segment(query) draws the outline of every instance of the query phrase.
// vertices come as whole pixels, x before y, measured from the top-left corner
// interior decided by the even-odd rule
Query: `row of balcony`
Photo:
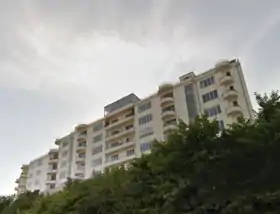
[[[136,130],[135,129],[133,125],[133,124],[130,125],[125,127],[125,128],[117,130],[113,132],[108,133],[106,137],[106,141],[110,141],[116,138],[119,138],[132,133]]]
[[[131,112],[125,115],[125,116],[121,118],[117,118],[113,120],[109,121],[106,121],[105,124],[105,130],[107,130],[118,126],[127,122],[129,122],[133,120],[134,120],[134,112]]]

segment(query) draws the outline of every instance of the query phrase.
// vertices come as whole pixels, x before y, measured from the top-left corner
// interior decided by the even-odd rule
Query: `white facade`
[[[16,182],[17,186],[15,188],[16,194],[18,195],[23,193],[26,192],[26,188],[28,175],[29,165],[22,165],[21,169],[21,173],[18,179],[16,179]]]
[[[177,127],[178,119],[182,119],[185,123],[189,123],[197,116],[206,113],[210,119],[218,119],[221,129],[232,123],[237,121],[239,117],[253,118],[252,106],[248,93],[241,67],[238,60],[232,60],[219,62],[214,68],[197,76],[192,72],[180,77],[180,81],[175,84],[165,84],[159,87],[159,90],[153,95],[141,100],[134,94],[129,95],[104,107],[104,117],[92,123],[78,125],[72,133],[62,139],[57,140],[59,157],[57,174],[59,175],[55,182],[55,187],[59,189],[68,177],[82,179],[90,178],[94,171],[103,171],[107,168],[118,165],[124,165],[134,158],[139,157],[144,153],[149,153],[153,139],[164,140],[170,130]],[[32,185],[26,188],[33,190],[37,187],[44,191],[40,185],[36,186]],[[46,181],[46,177],[40,177],[39,181],[43,183]],[[30,180],[33,183],[37,180],[28,177],[28,185]],[[34,174],[34,169],[30,167],[30,174]],[[47,158],[44,163],[48,165]],[[42,171],[48,168],[41,168]]]

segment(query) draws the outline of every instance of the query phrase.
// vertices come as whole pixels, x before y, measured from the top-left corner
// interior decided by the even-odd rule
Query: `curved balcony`
[[[54,154],[52,155],[58,154],[58,149],[50,149],[48,154],[50,155]]]
[[[161,113],[162,120],[164,121],[171,118],[175,118],[176,120],[176,114],[175,110],[170,110],[172,109],[164,111]]]
[[[161,107],[166,106],[172,104],[174,104],[174,97],[169,96],[167,97],[162,97],[160,101],[160,103]]]
[[[84,124],[80,124],[76,126],[75,129],[77,131],[83,131],[87,129],[88,127],[88,125]]]
[[[55,145],[60,145],[61,141],[61,139],[56,139],[55,141]]]
[[[86,147],[77,147],[76,152],[79,153],[85,153],[86,151]]]
[[[238,92],[235,90],[229,90],[225,92],[224,92],[222,96],[224,100],[225,99],[229,100],[236,99],[238,96]]]
[[[78,136],[77,139],[78,142],[82,142],[87,140],[87,136],[88,135],[82,134]]]
[[[230,61],[228,60],[222,60],[224,59],[220,60],[215,64],[215,68],[220,68],[230,65]]]
[[[173,90],[173,86],[174,88],[173,84],[169,83],[164,83],[166,84],[162,84],[160,87],[159,85],[158,94],[160,94]]]
[[[226,113],[230,116],[242,115],[243,113],[242,108],[239,106],[233,106],[229,107],[226,111]]]
[[[23,170],[28,170],[29,166],[30,165],[24,164],[21,166],[22,171]]]
[[[86,157],[84,156],[85,157],[81,157],[77,156],[76,159],[76,163],[85,163],[85,161]]]
[[[164,126],[163,130],[165,132],[163,133],[169,132],[173,130],[176,130],[177,128],[177,124],[171,124]]]
[[[221,77],[219,83],[220,81],[220,85],[228,85],[233,83],[234,81],[232,76],[230,76],[226,75],[226,76]]]
[[[176,119],[172,119],[164,123],[163,128],[164,133],[169,131],[172,130],[177,129],[177,120]]]

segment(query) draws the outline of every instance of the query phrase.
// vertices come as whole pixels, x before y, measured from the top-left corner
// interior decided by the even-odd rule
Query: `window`
[[[127,156],[131,156],[135,154],[134,148],[130,149],[126,151]]]
[[[238,102],[237,101],[233,101],[233,106],[238,106]]]
[[[94,125],[93,128],[94,133],[95,132],[99,131],[103,129],[103,123],[101,122],[99,123]]]
[[[222,120],[218,121],[219,126],[220,130],[226,129],[225,128],[224,122],[225,121]]]
[[[53,173],[50,177],[51,182],[52,181],[56,180],[56,175],[54,174]]]
[[[36,173],[36,175],[40,175],[41,174],[41,170],[37,170]]]
[[[214,76],[212,76],[200,82],[200,88],[204,88],[208,86],[213,85],[215,82]]]
[[[128,130],[133,128],[133,124],[126,126],[125,129]]]
[[[232,73],[228,72],[227,71],[226,76],[231,76],[231,74]]]
[[[86,147],[86,142],[79,142],[78,145],[78,147]]]
[[[119,155],[117,154],[111,156],[111,161],[114,161],[119,159]]]
[[[154,131],[153,133],[153,128],[151,127],[147,127],[147,128],[140,131],[139,136],[140,139],[145,137],[153,135]]]
[[[221,110],[220,105],[217,105],[212,107],[208,109],[206,109],[204,110],[205,114],[209,117],[215,116],[221,113]]]
[[[113,142],[115,143],[111,143],[109,147],[112,148],[122,145],[122,142]]]
[[[152,114],[149,114],[144,116],[140,118],[139,119],[139,125],[142,125],[147,123],[151,121],[152,121],[153,117],[152,119]]]
[[[147,143],[142,143],[140,146],[141,152],[143,152],[147,151],[151,149],[152,143],[150,142],[145,142]]]
[[[144,112],[145,111],[151,108],[151,102],[149,102],[151,101],[147,102],[143,104],[142,103],[139,107],[138,105],[138,113]]]
[[[235,86],[230,86],[229,90],[230,89],[231,90],[235,90],[234,87]]]
[[[98,135],[93,138],[93,142],[95,143],[101,141],[103,137],[103,136],[104,135],[100,134]]]
[[[51,168],[54,170],[55,170],[59,167],[57,167],[57,163],[53,163]]]
[[[92,153],[92,155],[94,155],[102,152],[103,150],[103,145],[93,148]]]
[[[102,157],[97,159],[96,159],[92,161],[92,166],[94,167],[98,166],[102,164]]]
[[[50,189],[55,189],[55,184],[50,184]]]
[[[59,179],[62,179],[66,178],[66,172],[64,171],[65,172],[60,172],[59,175]]]
[[[78,156],[80,158],[85,158],[85,153],[79,153]]]
[[[207,102],[215,99],[218,98],[218,94],[217,90],[212,91],[207,93],[202,96],[204,104],[205,103]]]

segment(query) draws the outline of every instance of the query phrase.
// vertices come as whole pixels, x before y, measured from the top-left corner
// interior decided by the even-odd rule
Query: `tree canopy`
[[[36,192],[32,193],[28,192],[15,199],[11,197],[0,197],[0,214],[133,214],[258,214],[275,214],[280,212],[280,175],[279,171],[280,165],[280,97],[277,92],[273,92],[269,95],[255,95],[259,106],[254,120],[242,120],[226,129],[220,130],[217,121],[210,121],[205,117],[199,117],[192,123],[187,125],[180,121],[177,130],[170,134],[166,142],[155,142],[151,153],[133,161],[129,169],[121,168],[114,168],[102,174],[97,174],[94,178],[79,182],[69,180],[64,190],[44,197]]]

